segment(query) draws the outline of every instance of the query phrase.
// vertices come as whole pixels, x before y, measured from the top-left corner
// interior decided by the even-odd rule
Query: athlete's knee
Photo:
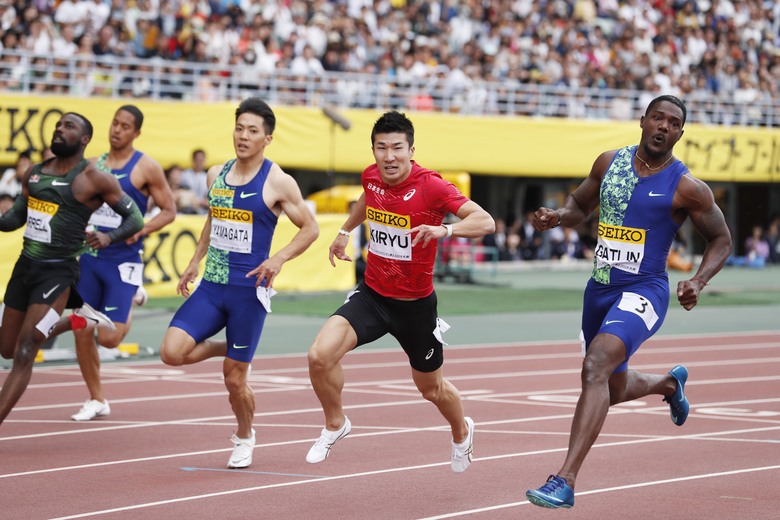
[[[247,374],[246,370],[241,370],[237,368],[231,370],[225,375],[224,382],[227,389],[230,394],[235,395],[241,393],[246,390],[247,384],[247,379],[246,381]]]
[[[179,366],[184,365],[185,357],[181,351],[170,345],[165,343],[161,346],[160,353],[160,358],[162,362],[168,365],[173,366]]]
[[[608,381],[611,371],[606,359],[599,356],[592,356],[588,355],[584,360],[581,376],[583,386],[597,385],[604,384]]]
[[[14,362],[14,366],[25,366],[29,365],[32,366],[39,348],[39,344],[32,338],[24,338],[19,341],[19,344],[15,351],[13,356]]]
[[[439,403],[448,397],[452,394],[457,395],[457,391],[451,385],[447,385],[443,379],[439,381],[428,384],[418,384],[418,388],[424,399],[433,403]]]
[[[338,349],[316,340],[309,350],[307,357],[310,371],[320,372],[330,370],[337,364],[340,359],[338,355]]]

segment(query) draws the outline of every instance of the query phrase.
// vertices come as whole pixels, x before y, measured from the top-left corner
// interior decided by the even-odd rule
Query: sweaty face
[[[409,176],[412,167],[411,162],[414,152],[414,147],[410,147],[405,133],[390,133],[386,134],[375,134],[372,151],[383,180],[387,184],[392,186],[401,183]]]
[[[241,159],[250,158],[263,152],[264,148],[271,142],[272,136],[266,134],[264,126],[264,121],[262,117],[255,114],[245,113],[239,116],[236,122],[233,135],[234,147],[237,157]]]
[[[64,116],[57,122],[50,146],[52,153],[59,158],[67,158],[72,157],[78,153],[82,148],[83,128],[83,122],[77,117],[69,114]]]
[[[642,129],[641,143],[644,151],[650,156],[661,157],[670,151],[683,135],[683,112],[677,105],[667,101],[660,101],[642,118],[640,125]]]
[[[118,110],[112,121],[109,133],[109,140],[112,148],[123,148],[131,144],[136,137],[141,133],[136,130],[134,115],[124,110]]]

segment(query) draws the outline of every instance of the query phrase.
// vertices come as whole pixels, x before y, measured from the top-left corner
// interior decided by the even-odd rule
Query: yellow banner
[[[461,171],[477,174],[585,178],[597,156],[602,152],[638,142],[641,131],[637,122],[590,121],[523,117],[481,117],[450,114],[409,113],[416,127],[415,158],[424,167],[442,171]],[[273,107],[277,117],[277,128],[267,156],[285,168],[319,171],[361,172],[372,161],[370,132],[379,112],[359,109],[344,109],[339,113],[353,124],[347,132],[330,121],[320,109],[301,107]],[[167,167],[175,163],[186,167],[190,165],[192,149],[201,148],[206,151],[209,165],[233,158],[232,132],[236,102],[206,103],[167,102],[133,99],[146,116],[137,146]],[[682,141],[676,146],[676,156],[685,162],[697,178],[716,181],[780,182],[780,130],[745,127],[719,127],[688,124]],[[93,122],[95,134],[87,152],[90,157],[108,151],[108,129],[114,113],[126,100],[92,98],[88,99],[15,95],[4,93],[0,106],[0,163],[13,165],[19,152],[31,148],[38,150],[50,143],[54,125],[62,113],[72,111],[81,113]]]
[[[147,237],[144,244],[145,286],[151,296],[174,296],[179,278],[193,256],[204,222],[204,216],[188,215],[178,215],[175,221],[162,230]],[[317,219],[320,226],[320,236],[311,247],[300,256],[284,264],[274,284],[277,291],[308,292],[351,289],[355,284],[354,263],[338,261],[335,269],[328,262],[328,249],[347,215],[319,215]],[[0,251],[5,251],[0,257],[0,289],[4,295],[13,267],[21,251],[24,227],[11,233],[0,233]],[[271,255],[287,244],[299,229],[285,217],[281,217],[277,225],[271,250]],[[203,264],[199,272],[203,274]]]

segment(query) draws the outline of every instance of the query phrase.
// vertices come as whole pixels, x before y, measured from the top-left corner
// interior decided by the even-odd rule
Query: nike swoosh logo
[[[60,182],[55,180],[55,181],[52,182],[52,186],[69,186],[69,183],[65,182],[66,183]]]
[[[132,202],[129,202],[126,206],[127,209],[131,208],[132,204]]]
[[[614,323],[623,323],[623,320],[610,320],[605,322],[605,325],[608,325]]]
[[[240,198],[242,199],[247,198],[252,196],[257,195],[257,192],[248,193],[244,192],[241,192],[240,194]]]
[[[649,194],[650,197],[655,197],[664,196],[667,194],[661,193],[654,193],[652,190]]]
[[[113,311],[118,309],[118,307],[114,307],[106,306],[105,309],[106,313],[107,312]]]
[[[233,348],[236,349],[245,349],[249,347],[248,345],[235,345],[234,343]]]
[[[43,298],[46,299],[61,285],[59,284],[57,284],[48,291],[43,293]]]
[[[128,176],[126,175],[128,174],[123,174],[119,175],[115,175],[115,177],[117,180],[121,179]]]

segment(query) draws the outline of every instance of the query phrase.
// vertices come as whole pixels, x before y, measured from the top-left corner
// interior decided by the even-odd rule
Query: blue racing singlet
[[[208,194],[211,217],[211,234],[203,279],[213,283],[244,286],[255,286],[256,278],[246,278],[246,274],[268,258],[274,231],[278,218],[265,203],[263,199],[263,188],[272,164],[271,160],[265,159],[259,171],[247,184],[239,186],[228,185],[226,177],[236,159],[227,162],[211,187]]]
[[[145,213],[148,207],[150,197],[146,195],[133,185],[131,181],[131,172],[144,154],[136,150],[127,163],[119,169],[111,169],[110,171],[119,182],[123,191],[131,197],[141,211]],[[89,253],[102,259],[120,262],[140,262],[143,245],[143,238],[135,243],[129,245],[122,241],[114,243],[107,247],[98,251],[92,251]],[[89,223],[96,226],[97,230],[105,232],[115,229],[121,224],[122,218],[105,203],[92,214]],[[99,168],[108,155],[104,154],[98,161]]]
[[[621,149],[617,152],[603,178],[600,190],[600,210],[598,230],[598,242],[595,253],[593,279],[601,284],[622,284],[638,281],[647,276],[666,276],[667,257],[673,240],[680,226],[672,219],[672,203],[680,178],[689,171],[682,161],[676,160],[656,174],[640,178],[634,169],[633,160],[637,146],[630,146]]]

